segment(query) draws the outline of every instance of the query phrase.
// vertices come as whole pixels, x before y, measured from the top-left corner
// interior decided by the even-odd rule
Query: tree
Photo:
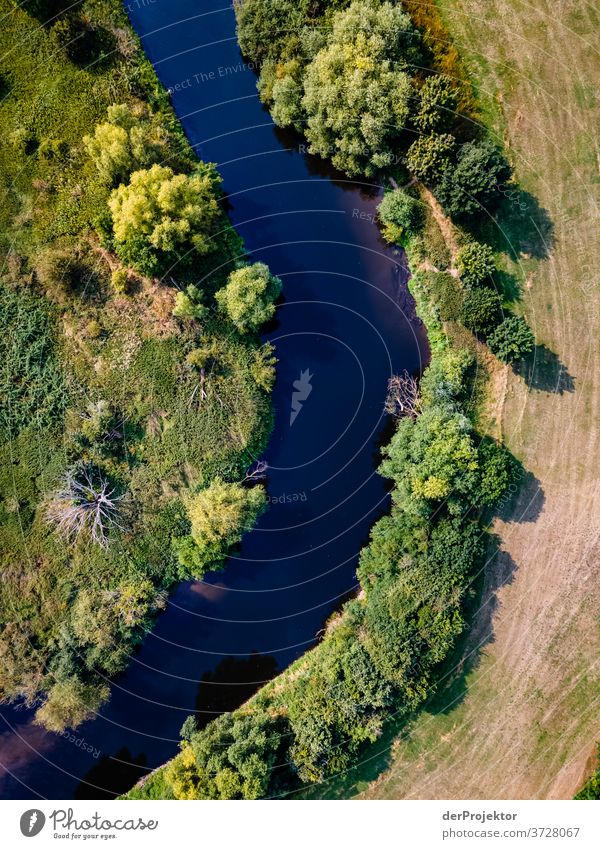
[[[75,676],[66,681],[59,681],[51,687],[47,699],[37,712],[35,716],[35,722],[49,730],[59,733],[68,727],[75,728],[84,721],[94,718],[101,706],[109,697],[109,687],[104,684],[98,684],[84,683]]]
[[[274,59],[289,58],[288,42],[296,43],[298,35],[309,18],[311,10],[318,6],[311,0],[246,0],[235,4],[238,38],[242,53],[262,65],[269,57]]]
[[[178,550],[180,561],[198,578],[209,568],[216,569],[222,565],[227,555],[229,548],[240,541],[244,532],[250,529],[266,506],[265,490],[261,485],[247,489],[237,483],[228,483],[216,477],[209,486],[191,497],[187,505],[187,512],[190,524],[190,536],[179,541]]]
[[[84,466],[67,472],[62,488],[53,494],[47,507],[46,514],[47,519],[68,542],[75,542],[83,535],[89,536],[92,542],[104,548],[108,548],[111,530],[122,529],[120,518],[122,495],[118,495],[102,472],[95,468]]]
[[[479,467],[477,453],[471,434],[471,425],[464,415],[450,408],[435,405],[426,408],[416,420],[402,419],[394,436],[384,451],[385,459],[380,468],[381,474],[394,480],[396,487],[392,494],[393,501],[399,508],[411,515],[429,516],[444,501],[452,514],[458,512],[467,504],[472,503],[473,495],[477,490]]]
[[[443,74],[428,76],[418,94],[418,107],[413,117],[413,121],[418,130],[424,133],[438,133],[451,126],[454,120],[457,103],[456,93],[451,79]]]
[[[511,315],[506,317],[488,338],[487,343],[494,354],[502,361],[506,363],[512,363],[524,358],[534,350],[535,344],[534,334],[524,318],[520,316]]]
[[[226,286],[217,292],[215,296],[218,305],[227,315],[240,332],[257,331],[261,325],[270,320],[275,312],[275,302],[281,291],[282,285],[280,278],[272,275],[265,264],[260,262],[252,265],[243,267],[235,270],[230,274]]]
[[[279,69],[272,83],[270,97],[272,103],[271,110],[272,118],[277,125],[282,127],[293,126],[299,131],[304,130],[304,112],[302,104],[303,91],[302,70],[299,60],[292,60]]]
[[[182,254],[207,254],[213,246],[211,232],[219,213],[216,193],[220,180],[213,166],[201,162],[191,174],[174,174],[172,169],[157,164],[146,170],[134,171],[128,184],[120,186],[112,192],[109,202],[117,253],[124,263],[134,265],[142,274],[160,273],[179,260]]]
[[[456,257],[456,264],[461,280],[466,286],[471,287],[475,286],[481,283],[490,281],[493,274],[496,269],[496,262],[492,249],[487,245],[475,241],[471,241],[459,251]]]
[[[410,171],[419,179],[426,183],[433,183],[439,180],[445,171],[451,167],[452,158],[456,144],[454,136],[447,134],[419,136],[410,146],[407,153],[407,164]]]
[[[84,146],[89,156],[93,160],[100,175],[108,182],[125,179],[131,172],[162,161],[168,156],[169,136],[159,120],[152,117],[144,104],[139,104],[132,107],[126,104],[114,104],[108,107],[107,121],[97,125],[92,136],[86,135],[83,139]]]
[[[507,450],[489,437],[484,437],[478,448],[479,462],[481,471],[479,503],[484,506],[492,506],[498,503],[507,490],[513,479],[515,470],[515,461]]]
[[[470,289],[466,294],[460,316],[464,325],[474,333],[486,337],[490,335],[502,320],[502,305],[499,297],[494,290],[486,288]]]
[[[351,176],[362,174],[372,176],[392,162],[394,142],[403,130],[409,115],[412,88],[408,68],[418,54],[418,38],[409,19],[398,7],[385,2],[380,6],[361,0],[357,0],[334,16],[331,39],[308,66],[305,74],[303,106],[307,117],[306,136],[310,144],[310,151],[332,160],[333,164]]]
[[[466,143],[459,149],[454,167],[444,170],[434,189],[436,195],[448,213],[453,216],[459,216],[476,212],[484,205],[488,204],[496,198],[499,189],[511,175],[505,159],[491,139]]]
[[[422,228],[424,218],[422,208],[419,202],[401,189],[396,189],[385,193],[383,198],[378,207],[378,215],[384,226],[383,231],[384,238],[391,243],[402,243],[415,234]]]

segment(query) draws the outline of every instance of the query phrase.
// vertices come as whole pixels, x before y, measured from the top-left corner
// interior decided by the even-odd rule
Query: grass
[[[57,680],[94,677],[102,668],[112,672],[111,646],[104,655],[108,666],[93,660],[94,631],[102,620],[89,624],[89,642],[75,637],[84,627],[76,621],[77,606],[88,592],[100,609],[112,599],[152,584],[155,598],[142,600],[136,628],[119,626],[113,643],[119,667],[151,623],[159,594],[184,575],[172,548],[172,538],[187,531],[182,502],[188,492],[217,476],[239,481],[267,438],[271,419],[266,358],[257,337],[240,337],[214,316],[199,325],[172,318],[176,286],[131,275],[129,295],[116,292],[109,281],[119,261],[99,244],[94,225],[105,212],[110,186],[101,180],[81,141],[105,118],[108,104],[147,102],[171,134],[170,153],[176,163],[190,164],[195,159],[117,0],[88,0],[81,7],[93,25],[109,32],[116,49],[105,61],[80,68],[67,58],[48,27],[0,0],[0,126],[4,142],[0,150],[0,384],[0,569],[0,698],[35,700],[49,692]],[[98,466],[119,491],[128,492],[125,529],[106,550],[82,542],[70,547],[55,535],[45,518],[47,501],[69,468],[78,462]],[[194,271],[210,293],[223,282],[223,275],[244,260],[243,244],[223,213],[215,248]],[[186,356],[201,343],[212,350],[204,376],[187,363]],[[90,435],[93,412],[108,403],[111,420],[105,433]],[[197,390],[203,379],[205,395]]]
[[[494,528],[501,540],[500,556],[488,564],[471,634],[458,663],[449,670],[454,685],[440,691],[435,703],[399,735],[382,739],[378,755],[348,776],[319,790],[322,798],[362,794],[364,798],[571,798],[593,767],[597,728],[599,683],[598,574],[596,471],[598,463],[598,392],[600,301],[597,272],[600,262],[598,231],[598,127],[600,111],[597,95],[600,73],[593,37],[600,25],[598,8],[576,2],[531,4],[515,0],[440,0],[438,7],[474,82],[483,120],[506,145],[523,192],[507,198],[497,220],[479,223],[503,256],[504,270],[519,283],[520,307],[535,330],[538,347],[533,367],[522,374],[506,371],[503,406],[495,405],[506,444],[530,471],[515,502],[507,505]]]

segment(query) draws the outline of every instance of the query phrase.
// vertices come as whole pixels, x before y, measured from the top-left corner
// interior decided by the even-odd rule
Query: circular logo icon
[[[46,818],[44,813],[38,809],[30,809],[21,816],[20,823],[20,828],[23,835],[28,837],[32,837],[38,835],[44,827]]]

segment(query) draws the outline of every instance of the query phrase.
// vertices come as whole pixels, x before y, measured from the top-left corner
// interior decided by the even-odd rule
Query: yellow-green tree
[[[136,171],[132,174],[129,183],[120,186],[112,192],[109,202],[116,250],[123,262],[132,265],[145,275],[158,273],[190,254],[204,254],[212,250],[211,231],[219,213],[216,191],[220,180],[213,166],[201,163],[191,174],[175,174],[171,168],[157,164],[148,169]]]
[[[234,270],[229,277],[227,285],[216,293],[216,300],[240,332],[254,331],[273,317],[275,310],[274,304],[282,288],[281,279],[271,274],[264,262]]]
[[[210,485],[190,498],[187,505],[187,512],[190,524],[190,535],[179,542],[179,559],[197,577],[203,575],[206,570],[221,568],[230,548],[239,542],[245,532],[251,528],[266,505],[265,491],[261,486],[246,488],[238,483],[232,483],[216,478]]]

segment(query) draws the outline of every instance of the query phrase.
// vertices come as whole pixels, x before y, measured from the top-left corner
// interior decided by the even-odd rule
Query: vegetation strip
[[[330,623],[323,641],[236,711],[198,729],[192,716],[184,723],[181,755],[133,788],[128,798],[252,798],[281,796],[339,774],[353,765],[391,717],[406,719],[433,693],[440,668],[465,626],[465,604],[489,543],[486,530],[491,510],[504,496],[519,471],[516,461],[494,440],[477,434],[476,425],[485,426],[481,371],[495,358],[515,365],[532,351],[535,339],[523,318],[507,310],[515,287],[499,274],[494,253],[478,233],[480,219],[502,203],[507,187],[518,193],[503,154],[475,120],[473,99],[456,51],[439,45],[422,14],[414,22],[425,29],[424,37],[398,5],[376,0],[314,4],[289,0],[243,0],[236,6],[239,41],[245,55],[260,69],[259,90],[276,123],[305,134],[310,151],[330,160],[350,176],[363,174],[389,180],[395,188],[385,193],[378,212],[384,238],[406,247],[414,272],[411,285],[432,346],[432,362],[422,378],[418,398],[409,374],[392,379],[386,408],[399,420],[380,471],[394,482],[392,512],[376,524],[357,571],[362,590]]]

